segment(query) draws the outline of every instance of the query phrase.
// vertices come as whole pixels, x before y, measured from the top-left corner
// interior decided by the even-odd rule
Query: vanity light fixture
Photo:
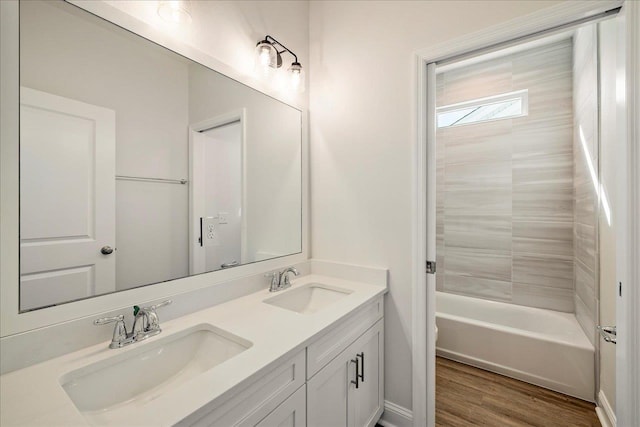
[[[165,21],[176,24],[187,24],[191,23],[190,2],[189,0],[160,0],[158,3],[157,13]]]
[[[286,52],[293,56],[294,61],[288,69],[289,85],[295,91],[302,92],[304,89],[304,71],[301,64],[298,61],[297,55],[270,35],[266,35],[265,38],[257,43],[255,51],[256,57],[256,67],[261,71],[264,76],[270,75],[272,70],[281,68],[283,63],[282,54]]]

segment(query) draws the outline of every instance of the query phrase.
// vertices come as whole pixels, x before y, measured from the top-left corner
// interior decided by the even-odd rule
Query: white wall
[[[313,1],[310,7],[310,43],[311,65],[310,86],[311,211],[312,257],[390,268],[390,291],[385,304],[385,399],[406,408],[412,407],[411,342],[411,157],[415,121],[410,112],[416,96],[412,91],[415,78],[413,52],[552,5],[558,1],[478,2],[347,1],[335,2]]]

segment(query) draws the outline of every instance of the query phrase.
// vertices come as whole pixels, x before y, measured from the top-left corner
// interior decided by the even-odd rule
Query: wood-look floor
[[[520,381],[438,357],[436,361],[436,425],[443,427],[472,426],[538,426],[542,427],[589,426],[600,426],[593,404]]]

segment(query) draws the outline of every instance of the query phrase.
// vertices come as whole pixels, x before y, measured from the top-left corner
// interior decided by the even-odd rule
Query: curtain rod
[[[183,185],[188,183],[188,180],[184,179],[166,179],[162,178],[144,177],[129,176],[121,175],[117,175],[114,177],[118,180],[140,181],[147,182],[172,183],[173,184],[181,184]]]

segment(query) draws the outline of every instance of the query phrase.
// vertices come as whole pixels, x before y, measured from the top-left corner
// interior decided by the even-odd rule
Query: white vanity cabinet
[[[182,426],[249,427],[365,427],[374,426],[383,411],[383,359],[384,343],[383,320],[383,298],[379,297],[355,311],[324,331],[303,349],[276,366],[267,373],[236,391],[231,390],[223,396],[221,401],[208,405],[184,419],[178,425]]]
[[[384,346],[383,319],[377,321],[374,325],[311,378],[307,382],[307,427],[359,427],[374,426],[383,410],[383,354]]]

